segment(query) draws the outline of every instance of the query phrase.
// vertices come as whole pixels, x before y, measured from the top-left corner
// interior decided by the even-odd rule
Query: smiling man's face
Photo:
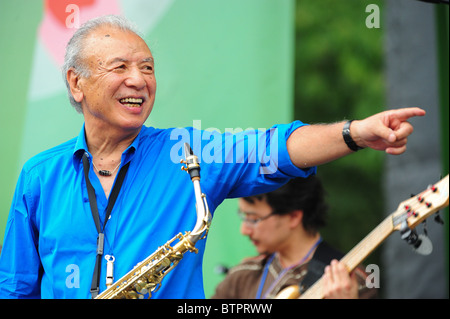
[[[144,40],[137,35],[129,31],[124,31],[114,27],[103,26],[92,31],[84,41],[83,62],[89,71],[89,77],[80,77],[72,91],[75,100],[81,103],[86,124],[92,124],[102,127],[115,127],[125,130],[139,130],[151,113],[155,99],[156,87],[156,81],[154,73],[154,61],[150,50]]]

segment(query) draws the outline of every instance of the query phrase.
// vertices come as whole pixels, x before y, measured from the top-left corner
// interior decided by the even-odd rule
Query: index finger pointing
[[[416,107],[412,107],[410,108],[405,108],[390,110],[387,115],[391,118],[395,118],[401,121],[404,121],[412,117],[419,116],[424,116],[426,113],[426,111],[420,108]]]

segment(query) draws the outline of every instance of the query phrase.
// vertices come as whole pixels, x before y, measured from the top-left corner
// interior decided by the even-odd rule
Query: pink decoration
[[[117,0],[45,0],[44,7],[44,17],[39,29],[39,37],[51,57],[59,67],[63,64],[65,51],[65,46],[77,28],[77,27],[90,19],[103,15],[112,14],[122,14]]]

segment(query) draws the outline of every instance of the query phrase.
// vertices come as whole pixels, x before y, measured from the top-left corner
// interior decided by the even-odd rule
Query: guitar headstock
[[[399,231],[404,221],[407,221],[409,228],[413,229],[424,220],[442,208],[449,206],[449,175],[448,175],[435,184],[430,186],[419,194],[411,198],[400,203],[397,210],[392,215],[394,228]]]

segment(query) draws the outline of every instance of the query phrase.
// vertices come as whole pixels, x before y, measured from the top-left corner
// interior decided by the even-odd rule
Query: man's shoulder
[[[169,140],[177,141],[179,137],[189,136],[191,134],[192,128],[184,127],[158,128],[144,125],[141,129],[139,135],[140,143],[148,143],[152,144],[158,142],[164,144]]]
[[[248,257],[244,258],[239,264],[230,269],[229,273],[231,274],[235,273],[244,272],[250,271],[250,272],[254,271],[258,272],[262,270],[264,266],[268,259],[266,255],[257,255],[259,256]]]
[[[173,135],[178,136],[182,136],[184,132],[185,133],[191,134],[194,129],[193,127],[175,127],[161,128],[143,125],[141,129],[140,136],[143,137],[148,137],[169,136]]]
[[[35,155],[25,162],[24,166],[24,170],[28,171],[38,166],[47,164],[59,159],[62,157],[72,158],[74,149],[76,142],[77,138],[72,138],[72,139],[53,147],[43,151]]]

